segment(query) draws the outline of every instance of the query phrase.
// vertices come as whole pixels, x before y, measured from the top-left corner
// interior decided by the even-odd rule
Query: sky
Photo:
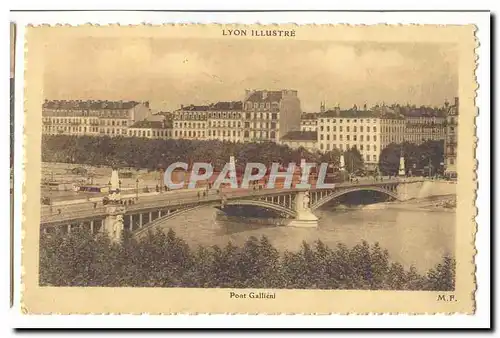
[[[154,110],[172,111],[179,108],[181,104],[203,104],[220,101],[242,100],[246,89],[267,89],[272,90],[297,89],[303,112],[319,112],[320,101],[326,101],[326,107],[333,107],[338,104],[343,108],[384,103],[392,103],[441,106],[446,99],[452,102],[458,91],[458,55],[454,45],[419,43],[338,43],[329,41],[201,39],[104,38],[87,37],[47,42],[45,46],[44,79],[44,95],[46,99],[88,99],[148,101]]]

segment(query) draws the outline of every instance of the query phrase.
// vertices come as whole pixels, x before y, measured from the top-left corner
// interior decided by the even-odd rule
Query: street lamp
[[[138,200],[138,185],[139,181],[137,177],[136,182],[136,200]]]

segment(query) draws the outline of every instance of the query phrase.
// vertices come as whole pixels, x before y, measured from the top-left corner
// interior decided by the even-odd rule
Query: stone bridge
[[[345,194],[360,191],[376,191],[386,195],[395,200],[403,200],[411,198],[408,187],[423,181],[405,181],[396,179],[385,181],[363,181],[355,183],[346,182],[337,184],[333,188],[321,189],[317,188],[309,189],[264,189],[260,190],[246,189],[234,189],[219,193],[209,192],[203,196],[194,196],[187,198],[180,198],[174,195],[167,198],[161,194],[150,198],[139,199],[133,204],[128,204],[118,200],[108,205],[97,208],[77,208],[74,212],[66,211],[58,213],[42,209],[41,226],[42,231],[47,232],[56,227],[62,227],[69,232],[76,227],[83,227],[94,233],[101,231],[105,231],[113,237],[119,237],[123,228],[138,236],[142,235],[168,220],[188,212],[204,207],[224,207],[236,205],[244,205],[257,207],[275,211],[283,217],[290,219],[289,226],[306,227],[317,227],[319,219],[313,214],[315,210]]]

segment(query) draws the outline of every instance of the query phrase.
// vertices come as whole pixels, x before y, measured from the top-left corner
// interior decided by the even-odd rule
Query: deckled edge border
[[[474,95],[473,99],[475,111],[473,117],[475,129],[473,137],[473,154],[474,158],[473,175],[474,192],[472,196],[472,203],[475,211],[472,217],[473,226],[472,233],[472,256],[469,264],[473,265],[471,273],[474,287],[471,291],[472,305],[471,315],[475,314],[477,304],[475,296],[478,288],[476,275],[477,267],[475,260],[477,254],[476,241],[478,226],[476,219],[478,212],[477,202],[478,174],[477,145],[478,141],[476,124],[479,111],[477,104],[477,92],[480,86],[477,80],[477,73],[480,57],[477,52],[480,42],[476,35],[478,28],[476,24],[469,24],[474,27],[473,31],[474,47]],[[78,28],[83,26],[90,27],[125,27],[132,28],[138,26],[160,27],[171,26],[213,25],[222,26],[229,26],[236,25],[240,27],[245,26],[282,26],[286,25],[298,27],[305,26],[341,26],[353,28],[361,26],[365,27],[388,26],[392,27],[413,26],[466,26],[457,24],[383,24],[348,24],[344,23],[328,24],[314,24],[279,23],[263,24],[259,22],[252,24],[225,23],[215,22],[209,24],[201,23],[176,23],[154,24],[144,22],[140,24],[124,24],[116,23],[103,25],[88,23],[76,25],[66,24],[40,24],[36,25],[30,24],[26,26],[31,28],[42,27],[67,27]],[[215,312],[211,313],[189,312],[172,312],[168,313],[148,312],[139,313],[135,312],[107,312],[72,313],[70,314],[89,315],[165,315],[169,316],[182,315],[250,315],[254,316],[261,315],[354,315],[408,315],[412,316],[441,314],[448,315],[462,314],[466,312],[420,312],[416,313],[404,312],[344,312],[310,313],[284,312],[273,313],[247,312]],[[23,135],[23,190],[21,239],[24,244],[26,217],[25,219],[24,211],[27,198],[26,193],[26,182],[27,174],[26,170],[28,157],[25,151],[28,139],[25,128]],[[53,315],[62,315],[70,313],[57,313],[51,312],[31,313],[24,302],[25,289],[24,278],[26,274],[24,267],[25,252],[21,246],[21,295],[20,302],[22,314]],[[28,45],[25,33],[24,40],[24,84],[23,89],[24,95],[23,104],[24,122],[26,127],[27,115],[27,110],[26,106],[27,96],[26,76],[28,72]]]

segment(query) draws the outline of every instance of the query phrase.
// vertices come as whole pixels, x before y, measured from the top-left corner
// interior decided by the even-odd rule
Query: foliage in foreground
[[[87,232],[75,230],[71,234],[55,233],[41,235],[40,248],[40,286],[130,286],[134,287],[270,288],[351,289],[426,290],[454,290],[455,260],[447,256],[424,276],[420,275],[413,266],[407,270],[399,263],[390,262],[387,250],[383,250],[378,244],[370,245],[365,241],[351,248],[341,244],[332,249],[319,240],[312,245],[304,242],[298,252],[279,253],[264,236],[260,239],[251,236],[241,248],[229,243],[223,248],[217,246],[203,247],[193,250],[171,230],[166,234],[160,231],[137,241],[125,234],[122,245],[112,243],[103,235],[93,236]]]

